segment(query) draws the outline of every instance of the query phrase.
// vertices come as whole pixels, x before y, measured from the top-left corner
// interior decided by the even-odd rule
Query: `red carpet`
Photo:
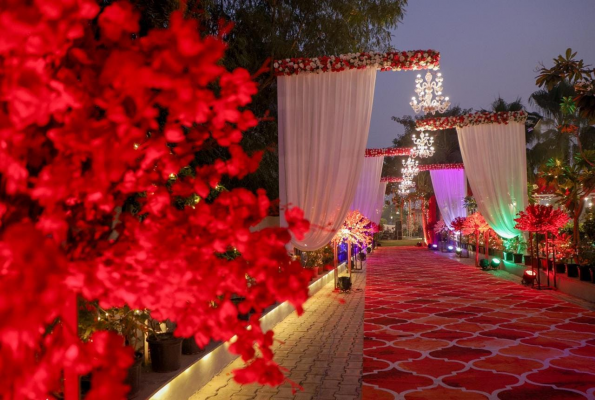
[[[552,296],[493,276],[474,267],[464,265],[422,248],[397,247],[381,249],[368,258],[364,324],[363,399],[441,399],[535,399],[539,400],[595,398],[595,313]]]

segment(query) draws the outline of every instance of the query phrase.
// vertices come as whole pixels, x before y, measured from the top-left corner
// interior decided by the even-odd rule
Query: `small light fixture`
[[[452,252],[454,249],[455,248],[451,245],[450,245],[447,247],[448,251],[448,252]]]
[[[482,269],[483,270],[487,270],[489,268],[490,264],[489,260],[485,259],[481,259],[479,263],[479,265]]]
[[[457,247],[455,251],[458,256],[461,256],[462,254],[462,248],[458,247]]]
[[[501,264],[501,260],[498,258],[493,258],[490,263],[492,267],[492,268],[497,269],[500,265]]]
[[[438,248],[438,245],[436,244],[432,244],[432,247],[434,250]]]
[[[534,271],[530,269],[526,269],[528,270],[525,270],[523,276],[522,283],[526,285],[531,285],[533,284],[535,279],[536,279],[536,275]]]

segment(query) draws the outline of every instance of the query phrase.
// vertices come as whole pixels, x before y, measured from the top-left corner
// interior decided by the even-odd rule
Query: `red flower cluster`
[[[483,111],[460,116],[443,117],[427,118],[416,121],[416,130],[421,131],[430,131],[451,129],[456,127],[461,128],[467,126],[471,126],[483,124],[490,124],[494,123],[501,124],[507,124],[510,122],[515,122],[524,123],[527,117],[527,113],[524,111],[500,112],[486,112]]]
[[[456,217],[451,223],[451,229],[455,231],[456,232],[460,232],[464,229],[466,221],[466,217]]]
[[[61,374],[66,368],[82,374],[92,371],[94,382],[87,399],[125,398],[126,387],[121,383],[132,360],[131,352],[121,346],[122,338],[101,331],[86,345],[63,322],[70,311],[63,306],[79,296],[98,301],[104,308],[127,305],[134,309],[150,309],[155,319],[176,321],[178,336],[194,336],[199,344],[238,337],[232,349],[246,360],[255,360],[255,345],[265,361],[252,363],[250,369],[267,373],[255,380],[276,386],[285,380],[272,360],[270,332],[261,332],[257,318],[248,323],[237,320],[238,310],[230,300],[232,293],[247,298],[241,306],[259,312],[276,301],[290,301],[299,311],[307,296],[308,277],[298,263],[290,260],[284,246],[291,238],[288,229],[270,228],[255,232],[249,230],[266,216],[270,203],[263,191],[256,194],[240,189],[222,193],[211,202],[202,201],[178,209],[172,206],[175,200],[197,195],[203,198],[211,194],[224,175],[240,178],[257,169],[261,154],[247,155],[239,145],[243,131],[257,124],[254,114],[244,109],[258,89],[246,70],[226,71],[219,63],[226,45],[217,37],[201,38],[196,21],[183,19],[181,12],[173,13],[168,29],[152,31],[139,39],[138,16],[129,2],[117,2],[101,10],[94,0],[57,0],[38,2],[5,0],[0,11],[3,30],[0,43],[0,180],[0,398],[47,398],[50,391],[61,390]],[[196,168],[187,167],[207,140],[228,148],[230,158]],[[138,199],[143,219],[119,210],[132,195]],[[297,211],[288,211],[296,236],[304,233],[308,225]],[[236,248],[240,255],[231,261],[220,254]],[[182,169],[193,171],[177,176]]]
[[[393,148],[376,148],[366,149],[365,153],[365,157],[370,157],[391,156],[409,156],[411,152],[412,148],[397,148],[391,147]]]
[[[570,219],[566,213],[558,209],[555,209],[551,206],[538,205],[530,205],[523,211],[519,212],[519,217],[514,220],[517,222],[515,228],[519,230],[524,231],[544,233],[548,232],[557,234],[559,229],[563,227]]]
[[[371,52],[353,53],[336,56],[326,56],[310,58],[291,58],[279,60],[275,60],[273,64],[275,75],[279,76],[286,75],[296,75],[302,73],[313,73],[336,72],[353,69],[375,68],[382,71],[418,70],[425,69],[436,69],[439,67],[440,53],[433,50],[401,51],[383,53]]]

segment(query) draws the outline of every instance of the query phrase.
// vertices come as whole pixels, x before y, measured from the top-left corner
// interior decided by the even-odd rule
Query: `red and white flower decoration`
[[[383,71],[418,70],[427,69],[439,69],[440,53],[434,50],[417,50],[415,51],[401,51],[381,53],[379,52],[372,52],[350,53],[337,56],[326,56],[310,58],[303,57],[275,60],[273,64],[274,73],[276,76],[291,75],[296,75],[302,73],[313,73],[336,72],[353,69],[374,68]]]
[[[464,164],[462,163],[453,163],[451,164],[432,164],[420,165],[419,167],[419,171],[428,171],[436,170],[457,169],[464,169]]]
[[[365,153],[365,157],[371,157],[392,156],[410,156],[412,148],[392,148],[376,148],[366,149]]]
[[[484,124],[491,124],[495,123],[500,124],[507,124],[510,122],[524,123],[528,115],[525,111],[499,112],[483,112],[483,111],[460,116],[444,117],[428,118],[416,121],[416,130],[421,131],[430,131],[451,129],[456,127],[460,128],[468,126],[472,126]]]

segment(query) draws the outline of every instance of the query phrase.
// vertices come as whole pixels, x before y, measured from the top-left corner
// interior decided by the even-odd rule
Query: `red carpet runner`
[[[552,296],[493,276],[474,267],[464,265],[422,248],[400,247],[381,249],[368,258],[364,326],[363,400],[422,399],[535,399],[539,400],[595,398],[595,313]]]

